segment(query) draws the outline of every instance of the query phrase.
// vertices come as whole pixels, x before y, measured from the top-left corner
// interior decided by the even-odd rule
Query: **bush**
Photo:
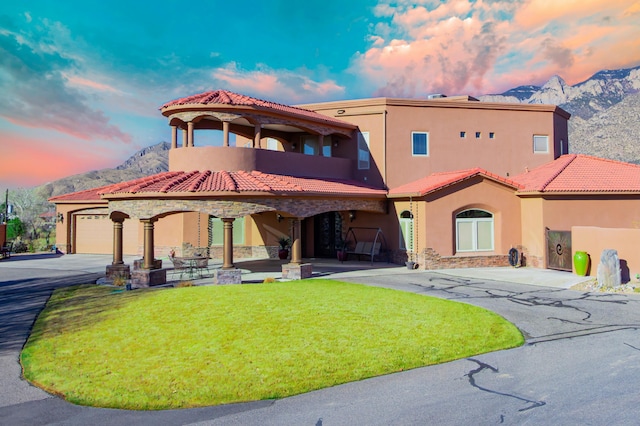
[[[24,241],[19,238],[17,238],[13,243],[13,252],[16,253],[24,253],[28,251],[28,246]]]

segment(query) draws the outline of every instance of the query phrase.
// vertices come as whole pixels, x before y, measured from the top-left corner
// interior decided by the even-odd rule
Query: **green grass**
[[[33,331],[21,355],[25,377],[33,383],[74,403],[94,406],[135,409],[156,409],[179,408],[284,397],[334,385],[522,345],[523,338],[517,328],[496,314],[470,305],[386,289],[326,280],[307,280],[259,285],[209,286],[114,293],[109,287],[83,286],[57,290],[35,323]]]

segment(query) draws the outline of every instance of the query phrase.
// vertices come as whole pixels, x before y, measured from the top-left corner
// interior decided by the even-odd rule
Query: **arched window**
[[[492,213],[482,210],[472,209],[461,212],[456,215],[456,252],[494,251],[494,219]]]
[[[403,211],[400,216],[399,223],[400,223],[399,242],[399,248],[403,250],[413,251],[414,246],[413,243],[413,214],[409,211]]]

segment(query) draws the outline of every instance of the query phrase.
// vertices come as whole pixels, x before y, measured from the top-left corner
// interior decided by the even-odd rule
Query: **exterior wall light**
[[[278,222],[281,222],[283,220],[283,216],[282,215],[278,213],[276,216]]]
[[[349,213],[349,218],[350,222],[353,222],[355,220],[356,216],[356,214],[354,210],[351,210]]]
[[[58,213],[57,218],[57,222],[62,223],[63,223],[64,219],[64,215],[62,213]]]

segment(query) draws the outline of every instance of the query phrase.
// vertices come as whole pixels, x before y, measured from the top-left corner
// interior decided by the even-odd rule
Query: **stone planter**
[[[576,274],[580,276],[585,276],[588,270],[589,264],[589,256],[587,252],[581,251],[576,251],[573,258],[574,266]]]
[[[411,270],[415,269],[416,265],[416,263],[412,261],[409,261],[405,262],[407,269]]]
[[[280,260],[284,260],[288,258],[289,253],[288,249],[280,249],[278,252],[278,256]]]

